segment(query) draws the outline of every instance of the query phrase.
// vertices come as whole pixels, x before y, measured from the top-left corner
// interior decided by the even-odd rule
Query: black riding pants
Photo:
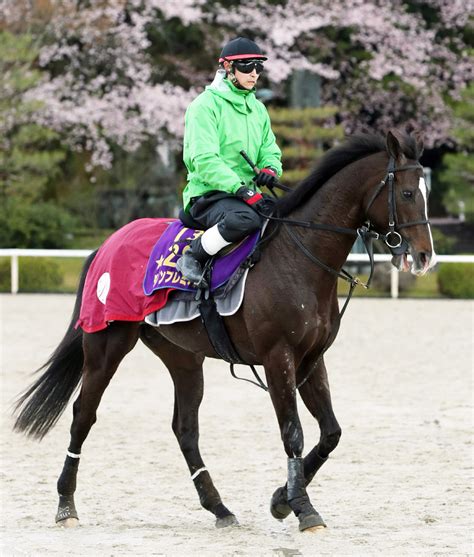
[[[253,208],[237,197],[229,196],[222,199],[213,200],[208,197],[201,197],[196,200],[190,208],[189,213],[193,219],[199,223],[205,230],[217,224],[219,232],[226,241],[234,243],[239,241],[248,235],[263,227],[264,220]]]

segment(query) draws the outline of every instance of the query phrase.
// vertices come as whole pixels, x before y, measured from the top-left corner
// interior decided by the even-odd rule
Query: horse
[[[342,431],[333,411],[324,354],[336,337],[340,323],[337,282],[354,240],[363,225],[373,236],[382,238],[394,254],[391,262],[400,269],[422,276],[434,265],[435,255],[427,212],[427,192],[419,159],[424,148],[420,137],[391,129],[384,137],[370,134],[352,136],[326,153],[303,182],[275,202],[270,223],[263,237],[269,237],[261,250],[261,259],[248,273],[244,299],[239,311],[225,320],[230,337],[242,358],[250,364],[263,366],[287,461],[287,483],[275,490],[271,500],[270,513],[280,521],[293,512],[302,531],[324,528],[325,522],[308,499],[307,487],[339,442]],[[218,528],[239,524],[237,518],[223,503],[200,453],[198,441],[198,413],[203,394],[203,363],[206,358],[218,358],[199,319],[157,327],[141,322],[116,321],[100,332],[88,333],[74,327],[78,318],[87,271],[94,257],[95,251],[85,262],[70,325],[58,347],[40,370],[46,370],[17,400],[15,429],[40,440],[56,423],[76,389],[81,389],[73,405],[73,417],[67,454],[57,485],[59,500],[56,522],[63,526],[75,526],[79,521],[74,499],[81,449],[93,424],[101,398],[124,356],[132,350],[139,339],[160,358],[169,371],[174,385],[175,399],[172,428],[186,462],[203,508],[213,513]],[[304,443],[297,407],[297,392],[319,425],[320,436],[313,448],[303,457]]]

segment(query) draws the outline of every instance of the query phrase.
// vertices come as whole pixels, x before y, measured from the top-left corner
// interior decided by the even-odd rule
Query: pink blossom
[[[51,0],[54,9],[43,30],[48,41],[41,50],[38,63],[44,72],[44,79],[26,98],[40,101],[42,106],[36,117],[62,133],[71,148],[91,150],[93,163],[108,167],[112,164],[111,144],[115,143],[127,150],[134,150],[145,140],[154,138],[161,150],[173,137],[176,142],[182,137],[185,108],[211,73],[210,68],[196,68],[191,91],[169,83],[156,83],[156,72],[148,53],[150,42],[148,26],[165,26],[170,19],[179,18],[184,26],[219,25],[219,42],[241,34],[255,36],[268,57],[266,76],[280,91],[294,70],[308,70],[322,76],[322,101],[339,105],[346,131],[383,129],[405,123],[417,123],[426,134],[428,146],[450,141],[451,113],[443,97],[458,98],[461,90],[472,77],[472,59],[458,30],[467,24],[474,0],[425,0],[421,2],[438,12],[438,22],[427,25],[420,11],[409,11],[404,0],[290,0],[277,4],[262,0],[241,0],[225,10],[220,3],[210,0],[93,0],[78,7],[76,0]],[[32,4],[15,0],[2,0],[1,20],[16,28],[33,18]],[[365,53],[365,58],[340,54],[329,29],[349,34],[351,47]],[[189,81],[189,64],[186,58],[175,55],[175,71]],[[217,38],[210,37],[203,49],[216,47]],[[54,73],[57,67],[63,68],[60,74]]]

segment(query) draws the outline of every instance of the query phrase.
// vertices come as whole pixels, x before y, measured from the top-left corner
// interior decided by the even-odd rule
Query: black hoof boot
[[[186,279],[194,285],[200,288],[208,288],[208,284],[204,276],[204,272],[202,267],[198,260],[191,254],[189,249],[176,263],[176,268],[183,276]]]
[[[59,504],[57,512],[55,521],[59,526],[72,527],[76,526],[78,523],[78,515],[75,507],[74,500],[72,495],[68,496],[59,495]]]
[[[277,489],[274,493],[272,497],[270,507],[270,511],[272,515],[275,519],[282,520],[288,517],[291,512],[291,509],[287,501],[287,490],[286,485]]]
[[[304,474],[304,460],[300,457],[288,459],[288,481],[287,485],[288,503],[298,519],[300,531],[322,528],[326,526],[324,522],[312,505],[306,492]]]

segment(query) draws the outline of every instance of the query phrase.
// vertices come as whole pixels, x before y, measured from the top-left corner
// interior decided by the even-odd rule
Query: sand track
[[[141,344],[126,358],[104,396],[94,428],[84,446],[76,496],[81,525],[77,530],[59,529],[53,524],[57,501],[55,484],[68,446],[71,411],[70,407],[52,432],[39,444],[12,432],[9,405],[13,397],[31,382],[30,372],[43,363],[61,339],[73,308],[73,297],[56,295],[4,295],[0,297],[2,354],[2,555],[200,556],[233,555],[309,556],[322,555],[472,555],[472,546],[472,303],[458,301],[354,300],[347,313],[338,339],[326,357],[336,414],[344,432],[340,444],[309,489],[312,501],[330,527],[319,534],[300,534],[294,516],[281,523],[272,518],[267,507],[273,490],[285,481],[286,460],[269,397],[259,389],[231,378],[225,365],[211,360],[206,364],[204,400],[201,409],[201,452],[225,503],[238,517],[241,527],[224,530],[215,529],[212,515],[201,509],[171,428],[173,392],[169,375],[157,358]],[[317,442],[318,428],[300,404],[307,451]]]

